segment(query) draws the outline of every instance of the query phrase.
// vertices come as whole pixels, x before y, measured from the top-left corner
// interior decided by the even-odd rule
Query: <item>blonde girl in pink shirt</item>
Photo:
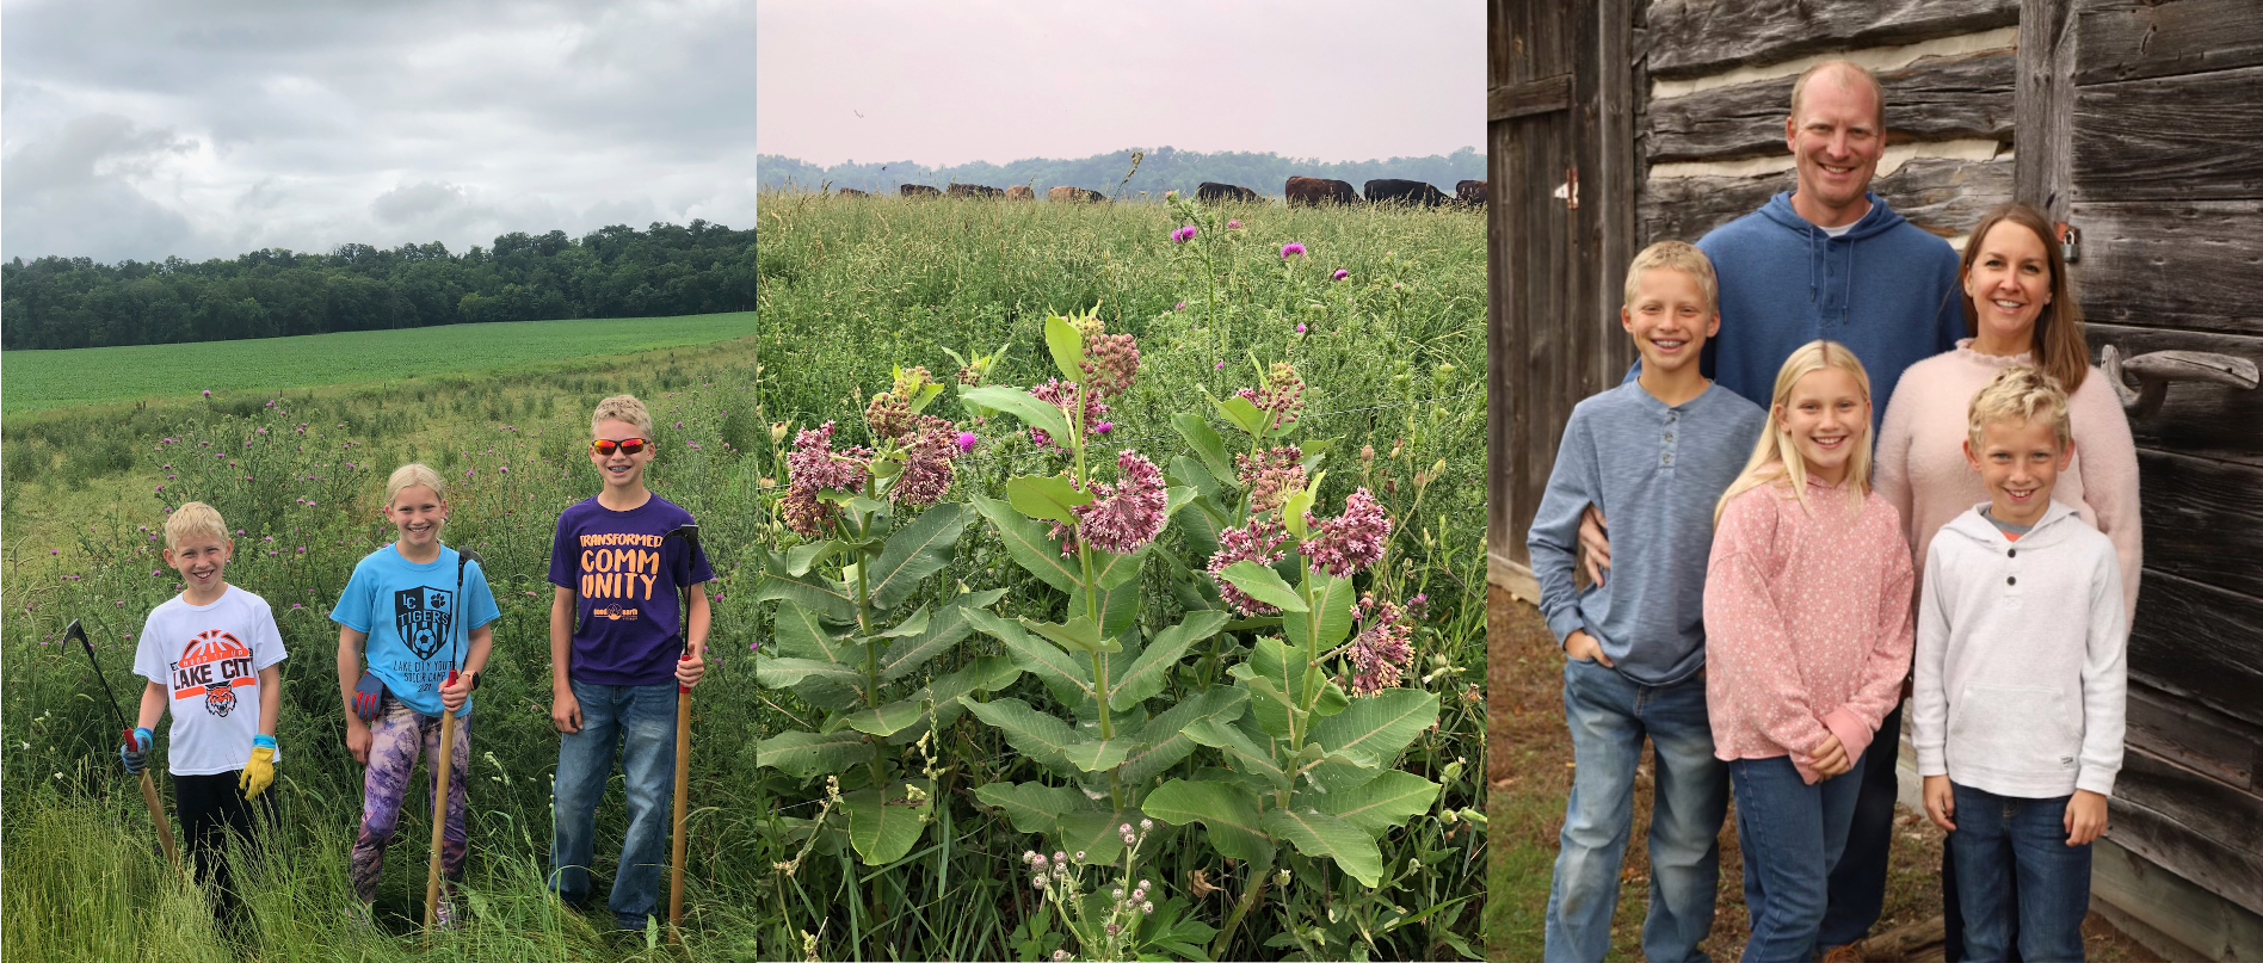
[[[1812,960],[1826,907],[1828,877],[1844,847],[1861,782],[1864,751],[1897,698],[1912,655],[1912,566],[1898,515],[1870,486],[1871,404],[1868,379],[1859,360],[1839,343],[1818,340],[1795,351],[1778,371],[1766,426],[1746,467],[1719,502],[1703,605],[1707,639],[1706,698],[1717,755],[1730,766],[1751,931],[1744,960]]]

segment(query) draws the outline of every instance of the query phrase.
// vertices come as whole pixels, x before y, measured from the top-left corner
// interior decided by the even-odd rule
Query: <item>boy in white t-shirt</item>
[[[279,752],[273,735],[281,702],[279,662],[287,657],[269,606],[260,596],[228,584],[222,577],[233,548],[220,514],[205,503],[191,501],[174,511],[165,524],[165,561],[180,573],[185,589],[150,612],[140,635],[134,669],[147,680],[132,741],[120,748],[126,770],[139,774],[154,743],[153,727],[170,706],[172,718],[169,761],[183,833],[200,882],[216,879],[220,917],[230,929],[238,928],[239,903],[225,858],[225,836],[232,832],[256,845],[254,804],[272,821],[274,798],[261,796],[273,781]]]

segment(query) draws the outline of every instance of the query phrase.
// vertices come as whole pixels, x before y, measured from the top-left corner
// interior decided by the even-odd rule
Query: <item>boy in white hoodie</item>
[[[1982,389],[1970,405],[1966,457],[1983,480],[1991,500],[1945,524],[1928,550],[1917,632],[1912,729],[1928,816],[1954,836],[1953,864],[1968,959],[2082,960],[2080,925],[2088,906],[2091,844],[2106,828],[2107,801],[2123,756],[2126,635],[2119,568],[2111,541],[2050,496],[2057,477],[2073,457],[2065,393],[2053,378],[2029,366],[2012,366]],[[2018,948],[2006,946],[2016,921]]]

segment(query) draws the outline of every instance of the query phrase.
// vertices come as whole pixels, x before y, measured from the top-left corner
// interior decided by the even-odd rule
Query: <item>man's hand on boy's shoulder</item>
[[[1611,567],[1610,550],[1604,513],[1596,505],[1590,504],[1582,512],[1578,536],[1579,544],[1584,556],[1582,561],[1592,585],[1602,585],[1605,580],[1605,571]]]
[[[2107,797],[2094,791],[2079,789],[2072,795],[2063,817],[2063,827],[2071,834],[2065,844],[2071,847],[2090,844],[2103,834],[2107,824]]]

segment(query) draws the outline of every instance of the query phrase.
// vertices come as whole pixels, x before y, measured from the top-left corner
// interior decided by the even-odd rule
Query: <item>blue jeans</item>
[[[1729,764],[1744,868],[1743,879],[1751,932],[1742,957],[1748,961],[1815,961],[1819,930],[1826,911],[1829,876],[1845,847],[1866,763],[1860,759],[1845,775],[1805,785],[1789,757],[1735,760]]]
[[[1696,947],[1712,928],[1718,873],[1718,836],[1728,800],[1727,768],[1715,758],[1702,677],[1663,686],[1641,685],[1600,664],[1568,660],[1564,672],[1565,711],[1575,753],[1575,773],[1546,912],[1545,959],[1600,962],[1608,951],[1624,851],[1630,829],[1634,779],[1646,734],[1654,747],[1655,781],[1648,845],[1651,864],[1650,894],[1643,936],[1644,955],[1651,961],[1705,960]]]
[[[580,732],[562,736],[554,796],[554,827],[550,887],[568,902],[580,903],[589,894],[595,811],[610,776],[616,745],[621,745],[629,822],[609,903],[620,927],[641,931],[658,906],[673,789],[677,695],[675,682],[634,686],[569,682],[583,715]]]
[[[2033,961],[2081,961],[2084,951],[2080,927],[2088,909],[2092,845],[2069,846],[2063,821],[2070,796],[2042,799],[2003,796],[1953,783],[1954,823],[1954,874],[1964,925],[1965,961],[2006,961],[2017,940],[2018,959]]]
[[[1865,753],[1865,771],[1846,847],[1830,879],[1827,912],[1819,933],[1819,942],[1826,946],[1850,944],[1865,938],[1882,913],[1898,792],[1897,766],[1904,704],[1899,702],[1886,716]]]

